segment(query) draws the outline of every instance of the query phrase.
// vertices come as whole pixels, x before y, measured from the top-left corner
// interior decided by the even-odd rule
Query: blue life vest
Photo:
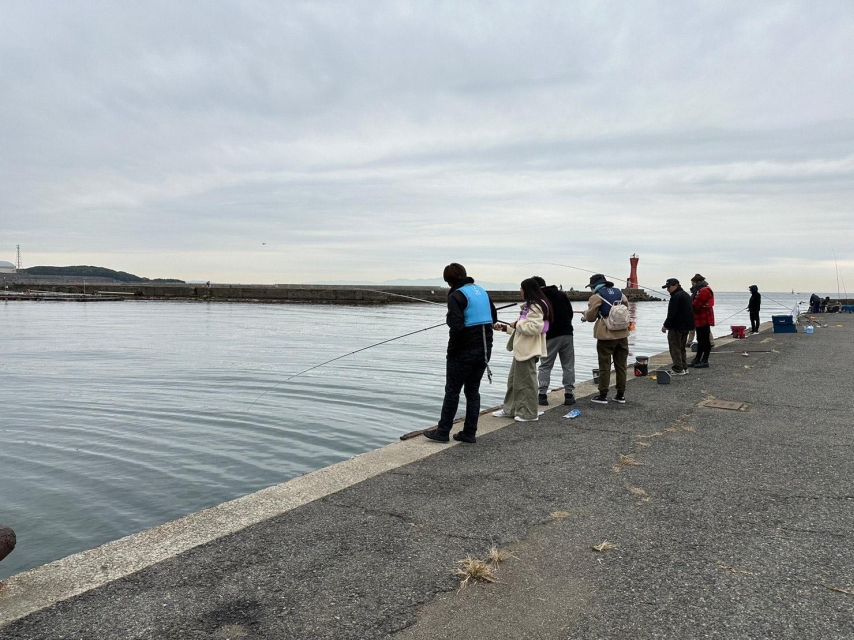
[[[493,322],[489,296],[483,288],[475,284],[466,284],[457,290],[464,294],[467,300],[467,305],[464,311],[464,323],[466,327],[492,324]]]
[[[604,318],[608,316],[613,305],[620,303],[622,299],[622,294],[621,290],[613,287],[601,287],[596,293],[602,297],[606,302],[602,303],[599,309],[599,315]]]

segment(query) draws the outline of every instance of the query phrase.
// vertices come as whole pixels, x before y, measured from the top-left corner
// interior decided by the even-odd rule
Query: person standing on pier
[[[601,274],[594,274],[587,285],[593,292],[588,301],[588,308],[582,316],[582,321],[594,321],[593,334],[597,341],[597,351],[599,367],[599,393],[591,399],[593,403],[608,404],[607,395],[610,382],[610,371],[613,360],[616,376],[616,395],[614,399],[617,403],[625,404],[625,398],[627,362],[629,350],[628,345],[629,326],[627,317],[624,329],[611,328],[613,321],[606,320],[617,306],[624,305],[627,309],[628,301],[626,296]]]
[[[538,276],[533,276],[550,303],[553,316],[546,335],[547,343],[547,355],[540,363],[538,371],[538,403],[542,406],[548,406],[548,391],[552,367],[559,356],[563,373],[562,378],[565,405],[574,405],[576,401],[574,395],[575,371],[575,358],[572,319],[573,311],[569,297],[554,285],[547,286],[544,279]]]
[[[760,323],[759,316],[761,301],[761,295],[758,291],[758,286],[754,284],[749,287],[751,294],[748,305],[749,314],[751,326],[751,333],[755,333],[758,332]]]
[[[546,336],[552,317],[551,308],[536,279],[528,278],[521,282],[520,295],[524,301],[518,321],[511,323],[497,323],[494,328],[511,334],[506,348],[514,353],[508,377],[507,390],[502,409],[492,414],[497,417],[511,417],[520,422],[530,422],[539,420],[537,400],[538,393],[537,366],[538,359],[547,356],[547,345]]]
[[[450,288],[448,295],[446,321],[449,328],[449,336],[446,360],[446,382],[444,399],[438,426],[424,432],[424,436],[434,441],[447,442],[458,409],[460,392],[464,390],[466,401],[466,410],[463,430],[453,435],[455,440],[475,444],[480,407],[479,387],[490,358],[493,341],[493,326],[497,321],[497,312],[487,292],[470,278],[462,264],[452,263],[444,267],[443,278]]]
[[[686,345],[689,333],[694,329],[694,316],[691,296],[682,288],[678,279],[674,278],[668,278],[663,288],[669,292],[670,296],[666,318],[661,329],[662,333],[667,333],[669,349],[673,364],[672,369],[672,375],[688,375],[687,366]]]
[[[699,273],[692,277],[692,288],[695,292],[692,299],[695,320],[695,324],[698,346],[696,357],[689,366],[696,368],[709,368],[708,361],[711,349],[711,327],[715,326],[714,307],[715,301],[713,292],[705,278]]]

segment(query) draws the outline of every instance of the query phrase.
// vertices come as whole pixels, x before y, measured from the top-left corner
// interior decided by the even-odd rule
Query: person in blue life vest
[[[457,263],[451,263],[444,268],[443,278],[450,288],[448,295],[446,320],[449,328],[449,336],[446,360],[446,382],[444,399],[439,421],[437,426],[424,432],[426,438],[440,442],[447,442],[458,409],[460,393],[463,389],[466,400],[466,409],[463,430],[453,435],[455,440],[468,443],[475,443],[478,420],[480,412],[480,384],[490,359],[493,341],[493,326],[497,321],[497,312],[487,292],[468,277],[465,267]]]
[[[614,287],[613,282],[607,280],[603,274],[593,274],[587,286],[594,292],[588,300],[588,308],[582,315],[582,321],[594,321],[593,334],[597,341],[597,350],[599,369],[598,395],[591,398],[592,402],[599,404],[608,404],[607,394],[610,383],[610,370],[613,363],[616,374],[616,394],[614,399],[617,403],[625,404],[625,392],[627,379],[628,341],[629,330],[627,321],[624,329],[613,329],[608,326],[607,318],[618,305],[628,305],[628,300],[620,289]]]

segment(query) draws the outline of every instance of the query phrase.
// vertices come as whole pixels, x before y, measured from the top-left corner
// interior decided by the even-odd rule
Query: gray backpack
[[[601,314],[606,328],[610,331],[623,331],[628,329],[630,325],[630,312],[628,306],[622,303],[622,299],[612,303],[600,294],[604,304],[611,306],[606,314]]]

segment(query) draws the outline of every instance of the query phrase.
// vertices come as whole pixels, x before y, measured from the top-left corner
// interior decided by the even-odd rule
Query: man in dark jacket
[[[759,316],[761,301],[761,295],[758,291],[758,285],[750,285],[749,290],[751,294],[748,305],[748,308],[751,325],[751,333],[755,333],[758,332],[760,323]]]
[[[678,279],[670,277],[662,288],[667,290],[670,295],[667,316],[661,329],[662,333],[667,333],[670,354],[673,362],[671,374],[683,376],[688,374],[688,368],[686,352],[687,335],[695,328],[695,321],[691,296],[681,286]]]
[[[541,361],[538,371],[538,384],[539,388],[538,401],[541,406],[548,406],[548,392],[551,372],[558,355],[563,369],[564,405],[572,405],[576,403],[574,395],[575,365],[574,343],[572,322],[573,310],[568,296],[554,285],[546,286],[545,280],[537,275],[532,278],[537,281],[552,308],[553,319],[550,323],[546,334],[547,342],[547,356]]]
[[[460,392],[463,388],[466,399],[466,411],[463,430],[453,435],[453,439],[474,444],[480,410],[480,399],[479,388],[483,374],[490,358],[493,341],[493,325],[497,320],[497,312],[487,292],[476,284],[472,278],[468,277],[465,268],[456,262],[445,266],[443,277],[449,286],[447,321],[449,329],[449,338],[447,351],[445,396],[438,426],[423,433],[428,439],[447,443],[458,407]]]

